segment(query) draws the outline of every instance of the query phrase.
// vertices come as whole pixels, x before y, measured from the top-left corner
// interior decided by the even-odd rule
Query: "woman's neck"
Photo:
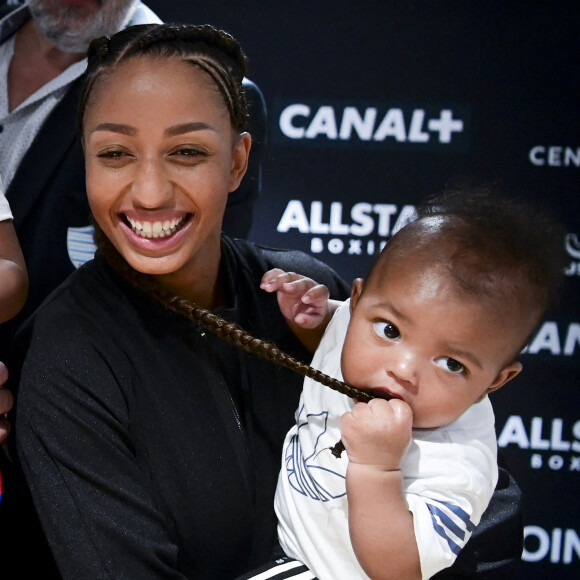
[[[143,274],[130,266],[113,245],[96,222],[93,222],[95,242],[100,254],[113,269],[134,285],[143,290],[157,296],[162,301],[170,300],[172,296],[184,299],[206,309],[210,310],[222,306],[227,306],[228,296],[226,280],[221,267],[221,242],[217,244],[215,251],[205,251],[204,265],[189,266],[189,271],[180,270],[169,274],[155,275]]]
[[[226,285],[218,263],[214,273],[208,273],[193,280],[185,279],[181,276],[174,274],[155,276],[156,280],[164,287],[166,291],[208,310],[212,310],[218,307],[227,306],[227,294]]]

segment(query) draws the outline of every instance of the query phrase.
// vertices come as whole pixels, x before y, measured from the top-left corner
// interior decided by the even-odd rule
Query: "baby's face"
[[[506,306],[498,306],[498,300],[485,300],[459,292],[447,273],[445,265],[434,262],[423,252],[418,251],[397,260],[388,260],[362,291],[362,283],[355,285],[351,305],[351,319],[342,353],[342,371],[346,382],[378,395],[385,394],[407,401],[413,412],[413,427],[428,428],[445,425],[455,420],[473,404],[518,374],[522,366],[510,359],[519,347],[523,332]]]

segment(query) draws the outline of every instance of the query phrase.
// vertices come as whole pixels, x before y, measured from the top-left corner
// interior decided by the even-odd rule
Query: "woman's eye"
[[[101,165],[115,169],[124,167],[128,163],[131,161],[131,153],[123,149],[110,149],[99,151],[96,155],[98,161]]]
[[[400,333],[398,328],[393,324],[387,321],[378,321],[373,323],[373,328],[376,334],[382,338],[386,338],[390,340],[396,340],[400,337]]]
[[[97,154],[97,157],[103,159],[117,159],[123,157],[125,154],[125,152],[120,150],[107,150],[101,152]]]
[[[182,148],[173,152],[173,156],[174,155],[187,158],[197,158],[203,156],[203,152],[197,149],[193,148]]]
[[[461,363],[454,359],[449,357],[441,357],[434,362],[440,367],[445,370],[453,374],[460,374],[466,371],[466,367]]]
[[[172,162],[185,167],[196,167],[206,159],[207,155],[204,151],[198,148],[190,147],[180,147],[170,151],[169,158]]]

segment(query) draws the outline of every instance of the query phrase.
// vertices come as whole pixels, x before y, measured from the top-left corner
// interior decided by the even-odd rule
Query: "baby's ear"
[[[351,293],[350,310],[352,315],[352,313],[362,293],[364,285],[364,280],[361,278],[356,278],[353,283]]]
[[[498,374],[496,378],[492,384],[487,390],[487,394],[497,390],[503,386],[508,382],[514,378],[521,372],[522,368],[522,364],[518,361],[514,361],[503,368]]]
[[[522,363],[515,361],[501,369],[494,381],[481,395],[476,402],[480,402],[485,396],[499,389],[521,372],[522,368]]]

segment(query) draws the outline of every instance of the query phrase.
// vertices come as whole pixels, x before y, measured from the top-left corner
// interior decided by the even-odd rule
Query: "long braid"
[[[133,269],[116,250],[97,224],[95,224],[95,241],[101,253],[111,267],[131,283],[163,304],[172,311],[185,317],[198,324],[209,332],[243,350],[308,377],[349,397],[366,402],[370,401],[374,396],[328,375],[306,364],[299,361],[281,350],[271,342],[257,338],[247,332],[237,324],[221,317],[208,310],[178,296],[168,293],[152,276],[140,273]]]
[[[272,343],[255,337],[247,332],[237,324],[226,320],[209,311],[178,297],[173,297],[167,302],[160,297],[161,301],[169,308],[175,312],[186,315],[190,320],[197,322],[206,329],[222,339],[249,353],[253,354],[308,377],[349,397],[369,402],[373,396],[326,374],[306,364],[299,361],[281,350]]]

